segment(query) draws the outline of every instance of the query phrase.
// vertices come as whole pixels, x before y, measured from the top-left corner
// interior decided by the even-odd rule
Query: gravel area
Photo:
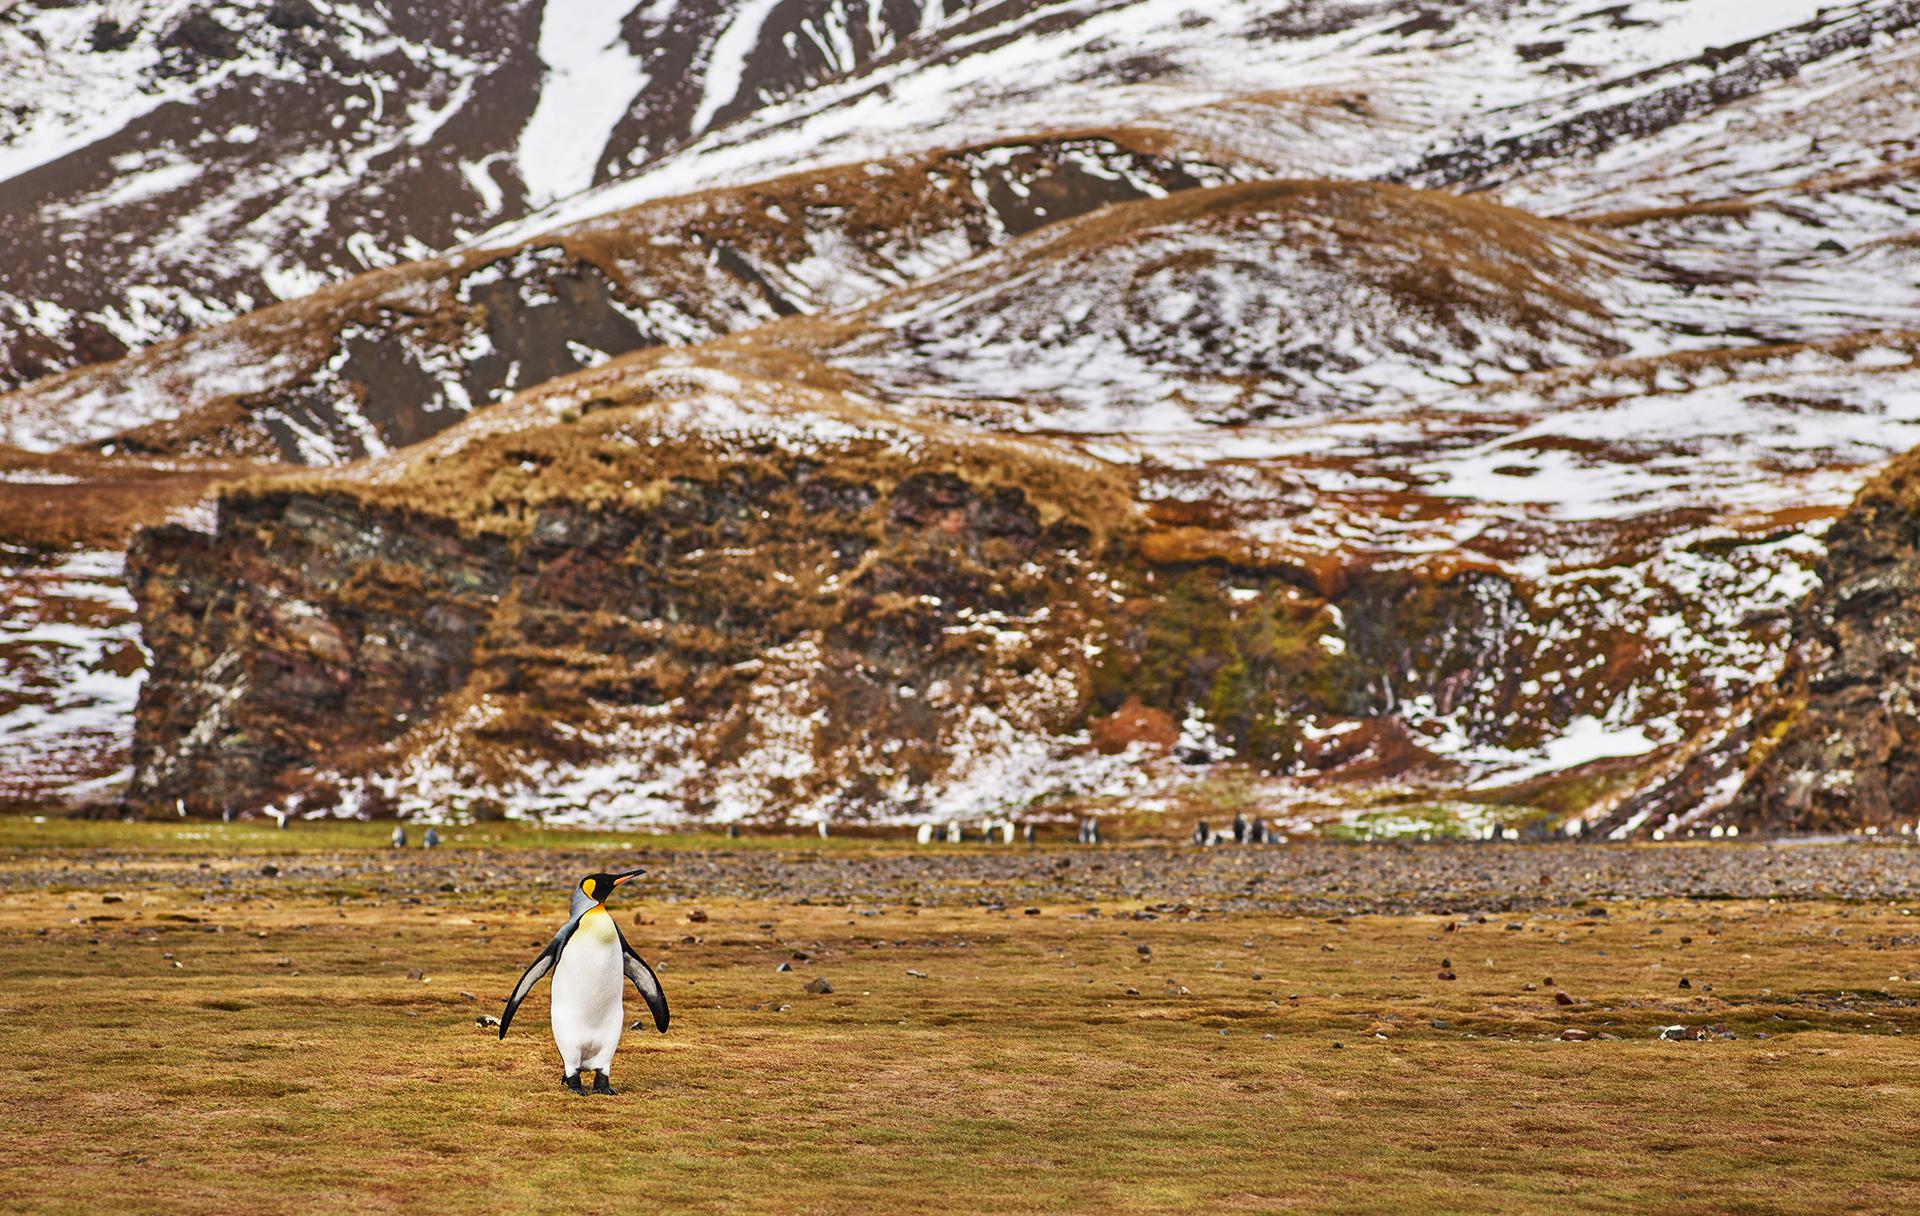
[[[741,898],[793,903],[978,904],[1083,904],[1165,911],[1269,911],[1311,914],[1512,912],[1598,900],[1659,898],[1920,901],[1920,848],[1883,845],[1598,846],[1594,845],[1300,845],[1259,847],[1114,847],[851,853],[797,849],[690,850],[468,850],[174,856],[101,850],[62,854],[56,865],[44,854],[17,853],[0,859],[0,891],[55,887],[126,888],[150,884],[202,886],[215,898],[291,888],[383,897],[518,895],[545,887],[563,888],[582,874],[644,864],[647,901]]]

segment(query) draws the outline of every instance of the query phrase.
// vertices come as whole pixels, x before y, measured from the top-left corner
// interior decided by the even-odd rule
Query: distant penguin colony
[[[1232,830],[1232,839],[1235,843],[1261,845],[1281,843],[1282,839],[1278,831],[1270,827],[1259,817],[1248,820],[1242,815],[1236,815]],[[1224,843],[1228,838],[1226,833],[1212,827],[1205,821],[1197,821],[1191,835],[1191,842],[1197,846],[1211,846]]]
[[[623,980],[630,980],[643,997],[661,1034],[668,1029],[669,1013],[665,994],[654,973],[626,940],[603,902],[622,884],[646,872],[635,870],[620,874],[592,873],[581,880],[571,896],[570,917],[527,969],[507,1001],[500,1020],[499,1036],[503,1040],[519,1007],[537,981],[552,970],[551,1027],[563,1066],[562,1084],[577,1095],[586,1093],[579,1076],[583,1070],[594,1071],[593,1094],[615,1094],[610,1079],[611,1062],[624,1028]]]

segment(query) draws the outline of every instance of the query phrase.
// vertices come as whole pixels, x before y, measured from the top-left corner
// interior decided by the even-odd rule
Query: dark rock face
[[[1751,772],[1730,810],[1740,824],[1782,830],[1830,830],[1888,826],[1920,817],[1920,619],[1920,461],[1909,454],[1866,489],[1832,530],[1819,586],[1802,609],[1796,624],[1794,651],[1774,702],[1761,717],[1750,752]]]
[[[805,751],[754,793],[771,805],[835,795],[860,805],[880,798],[879,773],[925,785],[949,768],[953,725],[983,707],[1044,732],[1083,717],[1087,659],[1051,633],[1086,634],[1088,532],[1069,519],[1044,524],[1022,490],[918,472],[891,484],[858,483],[806,461],[664,479],[648,509],[635,512],[564,500],[539,504],[521,528],[501,534],[462,529],[443,517],[367,504],[344,494],[272,491],[228,498],[216,536],[163,527],[141,534],[128,566],[154,664],[136,724],[136,803],[185,801],[197,811],[249,805],[388,767],[458,726],[460,758],[477,785],[507,785],[524,765],[591,763],[604,731],[647,728],[649,741],[693,745],[717,771],[806,722]],[[1048,621],[1046,642],[1012,643],[969,625],[974,618]],[[694,779],[679,791],[695,805],[717,794]],[[544,452],[510,453],[537,467]]]
[[[129,573],[151,654],[150,689],[138,706],[135,743],[137,791],[180,798],[208,811],[257,802],[281,773],[314,767],[341,753],[377,745],[404,730],[410,718],[430,708],[466,675],[481,622],[505,585],[505,553],[499,546],[467,543],[434,523],[360,514],[338,502],[303,495],[256,503],[213,538],[174,526],[142,532],[129,555]]]

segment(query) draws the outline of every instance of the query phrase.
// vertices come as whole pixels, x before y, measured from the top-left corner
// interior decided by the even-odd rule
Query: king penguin
[[[563,1066],[562,1085],[576,1093],[585,1093],[579,1074],[583,1068],[595,1071],[594,1094],[613,1094],[609,1069],[624,1026],[623,979],[631,980],[645,1000],[660,1033],[667,1031],[669,1012],[664,993],[654,973],[627,942],[603,902],[619,886],[645,872],[636,870],[621,874],[596,873],[584,877],[573,891],[569,918],[525,972],[508,999],[500,1021],[500,1036],[503,1040],[519,1006],[539,979],[552,970],[551,1025]]]

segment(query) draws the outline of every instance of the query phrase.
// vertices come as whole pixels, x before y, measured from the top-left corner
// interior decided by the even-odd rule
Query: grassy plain
[[[1920,912],[1901,901],[1581,898],[1526,908],[1323,915],[1156,900],[1002,899],[967,868],[980,847],[916,851],[868,842],[644,840],[504,829],[462,829],[452,849],[394,854],[364,825],[277,834],[241,825],[82,825],[0,820],[0,1179],[9,1211],[1016,1212],[1911,1212],[1920,1193]],[[658,968],[674,1009],[670,1034],[630,1031],[613,1070],[619,1096],[581,1099],[560,1090],[542,984],[505,1042],[481,1025],[564,914],[558,889],[596,845],[612,868],[633,856],[669,880],[678,858],[724,868],[776,849],[778,865],[820,870],[817,893],[628,899],[614,905],[629,938]],[[1725,1030],[1697,1042],[1658,1039],[1669,1025]],[[1270,852],[1277,883],[1305,855]],[[1074,849],[1058,859],[1084,868],[1099,851]]]

